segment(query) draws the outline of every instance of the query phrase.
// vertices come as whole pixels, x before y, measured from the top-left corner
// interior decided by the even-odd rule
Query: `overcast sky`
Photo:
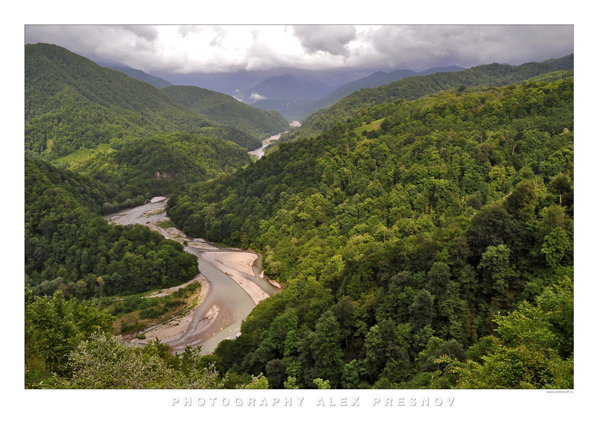
[[[249,25],[193,26],[167,25],[147,26],[143,25],[123,26],[93,25],[25,25],[25,43],[42,42],[56,44],[94,60],[119,63],[148,72],[185,73],[207,72],[252,71],[286,67],[321,70],[343,67],[359,68],[408,69],[419,71],[432,67],[454,65],[466,67],[495,62],[517,65],[525,62],[540,61],[574,53],[574,30],[572,25],[420,25],[381,25],[377,26],[355,25],[275,25],[253,26]]]

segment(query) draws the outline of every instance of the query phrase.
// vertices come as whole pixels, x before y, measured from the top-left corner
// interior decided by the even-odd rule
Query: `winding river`
[[[198,265],[204,284],[210,284],[210,290],[200,305],[192,310],[186,318],[182,318],[176,325],[179,331],[170,337],[160,339],[163,343],[167,343],[177,352],[183,351],[185,347],[202,345],[202,353],[207,354],[213,352],[220,341],[237,337],[240,333],[241,324],[258,302],[281,290],[268,280],[261,277],[261,258],[256,253],[239,249],[224,249],[213,245],[203,240],[187,236],[175,228],[165,229],[156,227],[156,223],[166,218],[165,208],[167,200],[163,197],[155,197],[154,202],[123,211],[106,218],[110,223],[121,224],[142,224],[159,231],[167,238],[187,243],[183,248],[198,257]]]
[[[262,141],[262,146],[259,148],[253,151],[249,151],[248,153],[257,157],[260,159],[264,156],[264,150],[272,141],[277,140],[282,136],[280,135],[287,133],[287,131],[280,133],[272,136]]]

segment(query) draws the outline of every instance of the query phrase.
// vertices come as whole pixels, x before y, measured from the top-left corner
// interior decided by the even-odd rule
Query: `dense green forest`
[[[77,344],[88,344],[93,333],[112,331],[114,319],[104,310],[110,297],[169,287],[188,281],[198,273],[197,257],[183,251],[182,245],[142,226],[113,226],[100,216],[142,204],[152,196],[169,193],[190,183],[214,178],[251,162],[246,150],[261,146],[260,140],[237,128],[219,124],[178,104],[150,85],[97,65],[58,46],[39,44],[26,46],[25,135],[25,249],[26,315],[26,375],[27,387],[82,387],[93,386],[88,382],[64,382],[76,378],[76,368],[64,368]],[[126,358],[134,363],[151,361],[148,368],[170,361],[160,374],[178,374],[181,386],[199,386],[204,373],[187,371],[189,354],[178,357],[162,350],[167,358],[154,357],[152,350],[119,349],[116,338],[110,337],[111,347],[127,353]],[[127,383],[114,370],[110,387],[161,387],[155,381]],[[200,358],[198,351],[193,354],[195,366]],[[110,364],[111,352],[102,362]],[[246,377],[245,384],[251,383],[251,377]],[[99,333],[98,340],[107,337]]]
[[[26,45],[25,180],[25,386],[29,388],[449,388],[573,388],[574,131],[572,57],[513,67],[494,64],[459,72],[413,77],[380,88],[360,90],[328,109],[314,114],[286,143],[253,164],[245,151],[256,146],[262,127],[241,129],[210,99],[218,117],[202,115],[196,97],[175,102],[162,90],[100,66],[55,45]],[[261,252],[266,275],[285,284],[282,291],[260,302],[245,320],[239,338],[222,341],[213,354],[202,357],[198,348],[174,355],[168,346],[154,340],[142,348],[123,345],[112,335],[118,308],[108,311],[109,298],[174,286],[191,279],[198,273],[197,259],[177,244],[142,226],[109,225],[100,215],[141,204],[153,195],[169,193],[168,216],[186,234]]]
[[[168,287],[188,281],[199,272],[195,256],[184,252],[181,244],[167,239],[141,225],[131,226],[111,225],[99,215],[104,206],[111,204],[111,193],[106,186],[90,178],[65,170],[60,170],[42,161],[26,159],[25,166],[25,270],[28,282],[34,295],[51,294],[60,289],[65,296],[72,295],[79,298],[98,297],[123,293],[138,293],[147,289]],[[126,200],[120,207],[132,206],[133,200]]]
[[[168,214],[185,233],[263,252],[266,274],[287,284],[282,292],[261,302],[244,322],[240,338],[221,342],[213,356],[220,371],[254,374],[265,373],[271,387],[314,387],[317,377],[338,388],[375,387],[482,387],[486,388],[573,387],[573,78],[548,82],[534,82],[480,90],[460,88],[412,101],[400,100],[363,109],[318,137],[281,145],[279,150],[242,170],[210,182],[199,183],[170,197]]]
[[[106,150],[95,149],[85,157],[79,152],[62,158],[55,163],[92,177],[112,187],[118,194],[117,201],[140,196],[149,199],[158,194],[168,194],[188,184],[211,179],[222,173],[226,173],[243,166],[251,161],[250,157],[244,149],[230,141],[204,137],[185,133],[172,133],[131,139],[123,143],[113,143],[110,149]]]
[[[317,111],[306,118],[302,123],[302,127],[290,132],[279,140],[284,142],[315,135],[331,128],[337,123],[349,119],[358,111],[366,107],[391,102],[399,99],[414,100],[418,98],[452,88],[485,87],[506,85],[525,80],[547,73],[572,70],[574,57],[572,54],[567,56],[542,62],[532,62],[516,66],[493,64],[478,66],[456,72],[440,72],[428,75],[408,77],[390,84],[373,88],[365,88],[351,94],[330,107]]]
[[[289,130],[289,123],[277,111],[266,111],[251,106],[239,101],[228,95],[194,86],[170,86],[162,89],[163,92],[175,101],[207,117],[215,122],[240,129],[262,140],[269,136]]]
[[[112,333],[115,318],[106,309],[109,295],[139,293],[149,289],[169,287],[188,281],[198,273],[196,256],[183,252],[182,246],[141,225],[129,226],[111,225],[97,213],[107,209],[130,207],[136,201],[128,200],[119,204],[113,201],[114,190],[92,178],[66,170],[60,170],[41,160],[25,159],[25,387],[30,388],[94,388],[223,387],[223,381],[201,358],[199,352],[191,350],[180,356],[170,354],[167,347],[156,342],[142,349],[125,346]],[[108,374],[99,374],[100,368],[108,369]],[[121,360],[115,363],[115,356]]]
[[[138,80],[146,82],[159,89],[166,87],[171,85],[171,83],[161,78],[150,75],[140,70],[134,69],[128,67],[116,66],[109,65],[104,67],[108,68],[122,72],[127,75]]]
[[[40,154],[44,159],[51,160],[64,156],[83,148],[93,148],[100,144],[108,144],[133,137],[148,136],[159,133],[182,132],[198,134],[203,136],[230,140],[249,150],[262,146],[259,139],[237,128],[220,124],[179,104],[150,84],[137,80],[117,71],[102,67],[89,60],[58,46],[40,43],[25,45],[25,150]]]

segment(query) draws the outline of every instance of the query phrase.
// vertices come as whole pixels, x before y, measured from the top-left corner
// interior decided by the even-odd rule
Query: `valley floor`
[[[145,340],[132,339],[130,343],[143,344],[157,338],[163,343],[169,344],[175,351],[180,352],[187,346],[195,346],[202,345],[202,352],[211,353],[221,340],[234,338],[239,335],[242,320],[247,316],[257,303],[280,290],[278,285],[263,277],[262,271],[257,275],[252,268],[259,257],[256,253],[235,249],[224,249],[215,246],[201,239],[189,237],[174,227],[162,229],[158,224],[169,220],[165,212],[166,198],[155,198],[151,203],[122,212],[109,218],[110,223],[129,224],[138,223],[147,226],[168,238],[185,243],[185,250],[197,256],[201,273],[188,283],[146,297],[158,297],[169,294],[178,289],[195,281],[201,281],[202,289],[195,305],[186,311],[184,316],[173,318],[161,324],[153,326],[141,332],[146,336]]]

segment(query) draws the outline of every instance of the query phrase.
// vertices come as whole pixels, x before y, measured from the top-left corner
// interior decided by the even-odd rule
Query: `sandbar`
[[[167,290],[171,292],[186,286],[195,281],[200,281],[202,285],[201,291],[197,303],[195,307],[187,312],[185,316],[174,319],[157,327],[145,332],[146,342],[158,338],[161,342],[166,343],[176,340],[182,337],[188,330],[196,310],[200,307],[206,298],[210,290],[210,285],[208,280],[203,275],[198,274],[194,279],[187,283]],[[215,312],[210,312],[212,322],[216,317],[218,313],[218,308]],[[165,292],[150,297],[158,297],[170,294]],[[197,328],[195,332],[200,332]],[[217,308],[213,306],[212,310]]]

